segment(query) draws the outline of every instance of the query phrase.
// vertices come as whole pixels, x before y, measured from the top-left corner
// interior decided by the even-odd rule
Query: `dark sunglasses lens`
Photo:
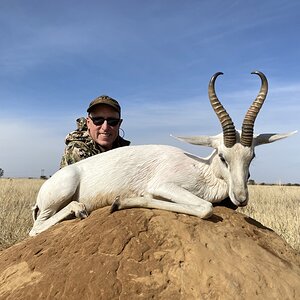
[[[100,117],[94,117],[96,118],[91,118],[93,122],[96,126],[99,126],[103,124],[105,120],[104,118]]]
[[[119,119],[107,119],[107,121],[108,125],[113,126],[114,126],[118,125],[119,121]]]
[[[102,125],[106,120],[108,124],[110,126],[115,126],[119,124],[120,120],[118,119],[114,119],[112,118],[106,119],[102,117],[93,117],[95,118],[91,118],[93,122],[96,126],[99,126]]]

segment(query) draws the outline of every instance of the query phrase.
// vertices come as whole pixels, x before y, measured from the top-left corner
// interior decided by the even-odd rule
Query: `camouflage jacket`
[[[65,142],[66,146],[60,164],[60,169],[68,165],[72,164],[81,160],[89,157],[106,151],[105,149],[95,142],[93,141],[88,132],[85,118],[82,117],[76,120],[77,124],[77,130],[73,131],[66,136]],[[124,146],[129,146],[130,142],[120,137],[119,136],[113,145],[113,149]]]

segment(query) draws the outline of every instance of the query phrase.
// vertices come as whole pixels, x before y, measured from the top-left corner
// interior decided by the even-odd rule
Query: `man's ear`
[[[89,116],[86,117],[86,122],[88,130],[90,129],[92,120],[91,120]]]

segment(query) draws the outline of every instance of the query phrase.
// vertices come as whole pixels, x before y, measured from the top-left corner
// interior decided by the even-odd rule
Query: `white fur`
[[[88,213],[98,208],[110,205],[117,199],[116,204],[118,209],[133,207],[145,207],[162,209],[194,215],[203,218],[209,218],[212,213],[212,203],[219,202],[229,196],[234,204],[240,206],[246,205],[248,200],[247,182],[249,171],[249,166],[253,157],[255,146],[275,141],[287,137],[295,132],[286,134],[254,135],[252,147],[245,147],[237,142],[232,148],[226,148],[223,143],[223,135],[193,137],[180,139],[193,144],[211,147],[215,149],[209,157],[201,158],[174,147],[163,145],[148,145],[123,147],[99,154],[63,168],[57,172],[43,184],[39,192],[34,210],[34,223],[30,236],[36,235],[74,213],[80,217],[86,217]],[[238,142],[240,137],[240,133],[236,131]],[[220,155],[224,158],[225,162],[221,161]],[[38,209],[40,213],[36,218]]]

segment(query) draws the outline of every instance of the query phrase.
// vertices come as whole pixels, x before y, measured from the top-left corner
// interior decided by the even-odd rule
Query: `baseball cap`
[[[93,100],[89,105],[87,112],[90,113],[90,112],[96,105],[101,104],[105,104],[110,106],[114,109],[120,114],[121,114],[121,108],[117,100],[114,99],[106,95],[102,95]]]

